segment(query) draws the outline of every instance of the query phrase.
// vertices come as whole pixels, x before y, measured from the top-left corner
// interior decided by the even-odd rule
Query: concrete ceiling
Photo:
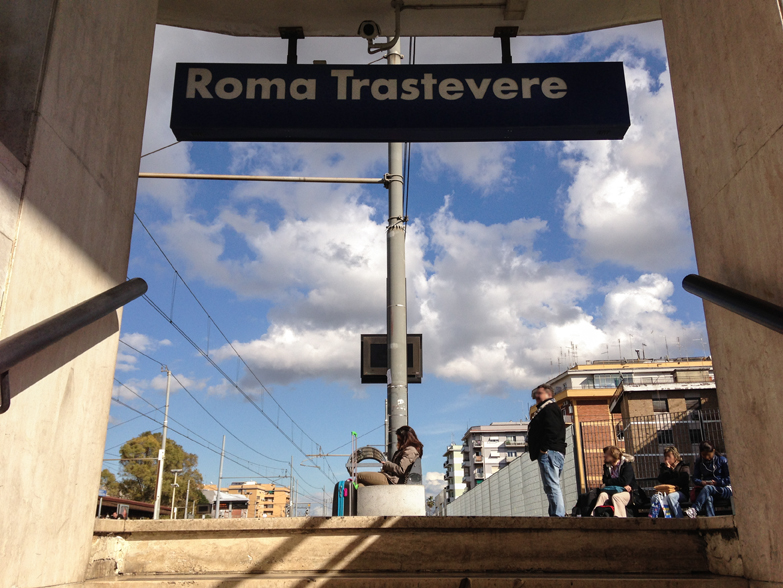
[[[660,19],[659,0],[408,0],[401,16],[401,32],[403,36],[492,36],[496,26],[519,26],[519,35],[542,35],[569,34]],[[361,20],[374,20],[379,24],[384,35],[394,35],[394,12],[388,0],[160,0],[158,22],[162,24],[240,36],[279,37],[279,27],[302,26],[306,37],[337,37],[356,36]],[[451,8],[468,4],[475,8]],[[424,8],[439,5],[440,9]]]

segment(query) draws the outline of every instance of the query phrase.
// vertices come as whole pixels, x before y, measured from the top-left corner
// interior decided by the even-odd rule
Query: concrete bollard
[[[426,516],[424,485],[386,485],[384,486],[369,486],[357,488],[357,516]]]

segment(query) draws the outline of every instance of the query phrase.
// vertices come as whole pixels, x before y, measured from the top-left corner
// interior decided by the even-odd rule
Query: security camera
[[[358,34],[369,41],[371,41],[381,35],[380,26],[375,22],[370,20],[366,20],[361,23],[359,27]]]

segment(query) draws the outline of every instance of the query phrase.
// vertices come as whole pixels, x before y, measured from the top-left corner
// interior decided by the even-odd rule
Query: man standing
[[[566,449],[565,434],[565,423],[561,412],[554,398],[554,394],[551,386],[544,384],[534,389],[531,396],[536,402],[536,409],[532,416],[528,429],[528,449],[531,461],[538,461],[541,478],[549,503],[548,512],[549,516],[565,517],[565,506],[560,484],[560,477],[563,469]]]

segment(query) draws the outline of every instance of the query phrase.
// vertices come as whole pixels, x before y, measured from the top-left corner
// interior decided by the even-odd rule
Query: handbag
[[[627,491],[622,487],[618,486],[605,486],[601,491],[606,493],[610,496],[614,494],[615,494]]]
[[[593,517],[603,518],[614,517],[614,506],[610,505],[600,506],[595,508],[592,514]]]
[[[669,484],[661,484],[654,487],[656,492],[666,495],[677,492],[678,491],[676,486]]]

